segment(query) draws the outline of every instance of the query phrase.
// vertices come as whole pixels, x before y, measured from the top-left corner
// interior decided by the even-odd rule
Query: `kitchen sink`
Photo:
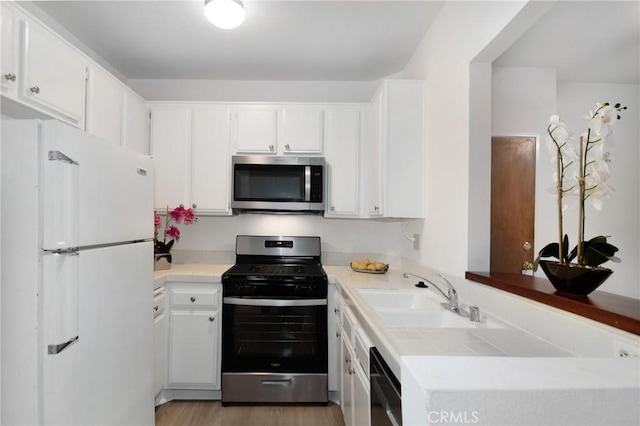
[[[493,319],[481,316],[481,322],[473,322],[468,319],[448,310],[440,304],[445,301],[433,292],[421,290],[391,290],[369,289],[359,289],[358,292],[365,302],[369,305],[388,327],[419,328],[504,328],[503,324]]]
[[[434,293],[428,290],[423,289],[419,291],[413,290],[390,290],[368,289],[359,289],[358,291],[363,299],[375,310],[380,309],[400,309],[404,310],[425,309],[443,309],[439,304],[445,300]]]

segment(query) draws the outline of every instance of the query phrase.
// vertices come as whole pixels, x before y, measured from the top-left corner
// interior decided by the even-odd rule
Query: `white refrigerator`
[[[80,130],[56,121],[24,120],[3,120],[1,124],[1,248],[1,425],[154,425],[153,347],[153,166],[150,158],[103,141]]]

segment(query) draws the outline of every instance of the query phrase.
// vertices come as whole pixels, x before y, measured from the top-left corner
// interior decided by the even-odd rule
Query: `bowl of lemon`
[[[356,272],[367,273],[379,274],[383,274],[389,269],[389,265],[382,262],[372,261],[366,257],[361,260],[353,260],[350,264],[352,270]]]

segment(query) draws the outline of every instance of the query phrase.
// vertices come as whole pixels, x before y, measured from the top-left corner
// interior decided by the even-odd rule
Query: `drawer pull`
[[[159,307],[157,304],[156,307],[155,305],[153,309],[155,310],[153,311],[158,311]]]
[[[336,331],[336,337],[339,338],[341,337],[341,335],[339,331]]]
[[[13,73],[8,73],[4,75],[5,79],[9,81],[15,82],[16,80],[16,75]]]
[[[40,92],[40,88],[38,86],[34,86],[29,89],[31,93],[35,94],[39,94]]]
[[[210,316],[209,319],[210,322],[213,322],[215,318],[212,316]]]
[[[196,298],[192,296],[191,298],[190,296],[190,300],[193,304],[196,300]]]

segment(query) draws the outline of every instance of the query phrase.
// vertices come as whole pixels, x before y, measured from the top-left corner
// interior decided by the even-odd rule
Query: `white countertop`
[[[357,289],[415,290],[415,279],[405,279],[399,270],[392,268],[385,274],[361,274],[340,266],[323,266],[331,284],[339,285],[344,294],[352,303],[351,307],[359,322],[401,382],[403,390],[403,422],[405,426],[436,424],[573,424],[640,424],[640,410],[636,407],[640,397],[640,360],[636,358],[581,358],[536,336],[512,326],[503,318],[497,318],[506,324],[505,328],[435,329],[415,327],[389,327],[361,297]],[[232,265],[191,264],[176,265],[169,270],[155,272],[155,287],[169,281],[201,283],[220,283],[221,275]]]

